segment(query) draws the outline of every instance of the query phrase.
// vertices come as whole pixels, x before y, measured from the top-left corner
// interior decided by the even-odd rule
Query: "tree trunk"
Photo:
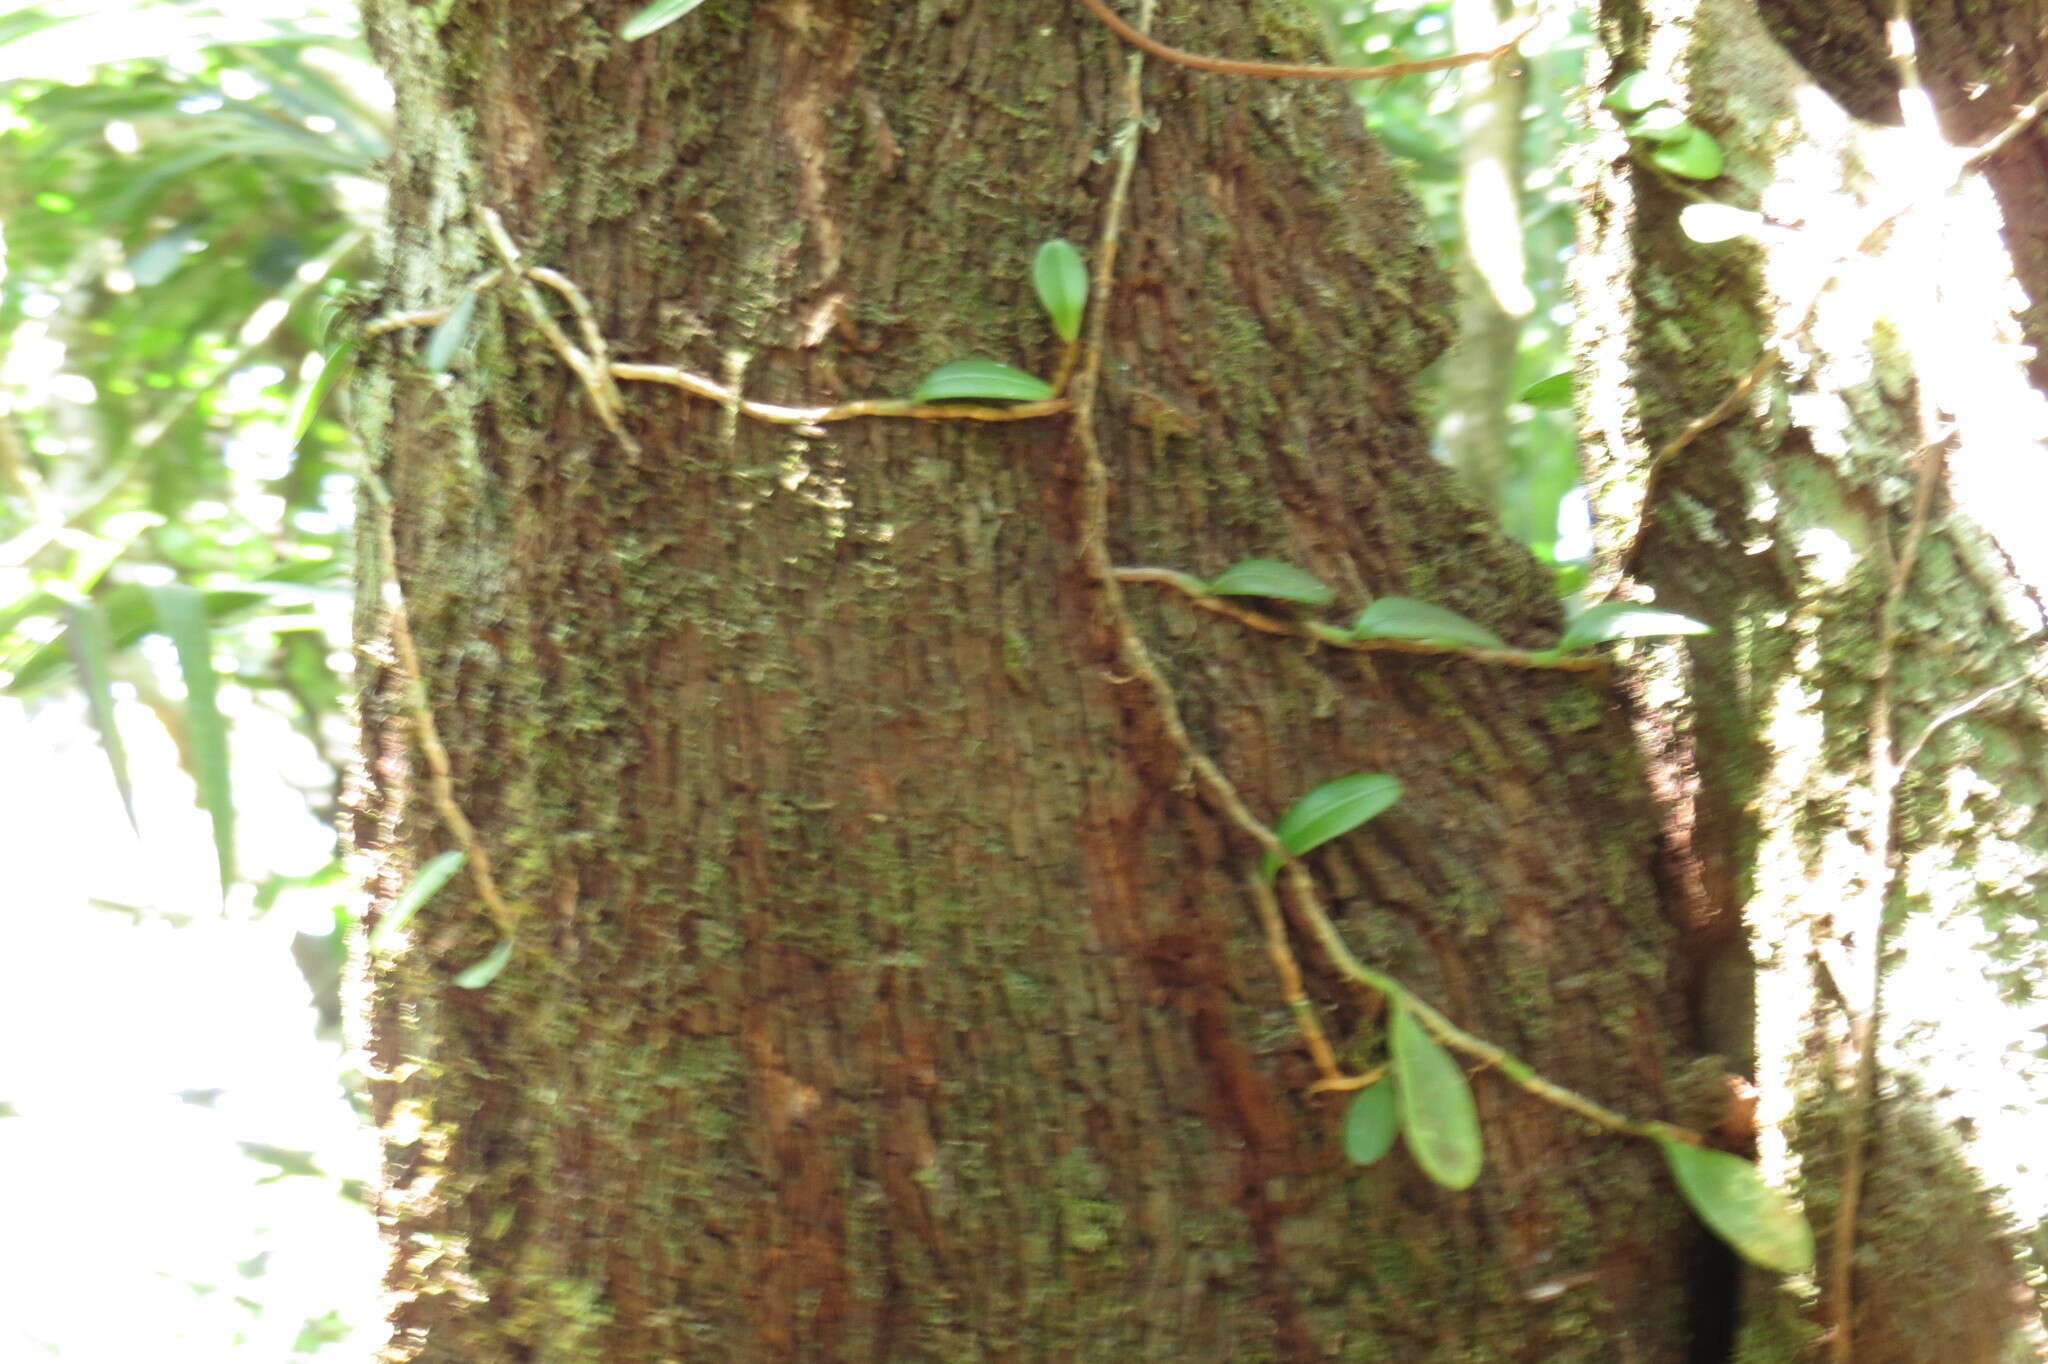
[[[2048,823],[2039,810],[2044,766],[2038,474],[2047,422],[2031,388],[1990,193],[1974,172],[1949,192],[1958,156],[1917,129],[1873,130],[1829,102],[1736,0],[1609,0],[1600,19],[1610,64],[1598,87],[1643,69],[1726,150],[1726,174],[1700,187],[1659,175],[1603,113],[1578,276],[1584,433],[1609,582],[1715,624],[1716,634],[1657,651],[1638,675],[1638,714],[1665,812],[1673,885],[1683,891],[1702,1015],[1717,1049],[1756,1069],[1763,1163],[1800,1189],[1823,1249],[1818,1285],[1749,1285],[1740,1358],[1782,1361],[1817,1339],[1836,1361],[2039,1358],[2045,1194],[2032,1140],[2015,1134],[2048,1100],[2035,984],[2047,959]],[[1939,93],[1979,82],[2011,94],[2001,29],[2030,6],[1978,6],[1979,26],[1922,12],[1917,25],[1953,57],[1971,43],[1989,58],[1928,80]],[[1826,82],[1859,115],[1899,118],[1899,79],[1878,34],[1875,65]],[[1701,198],[1761,212],[1770,222],[1754,241],[1688,241],[1679,213]],[[1840,27],[1840,5],[1778,2],[1780,29]],[[2030,241],[2048,222],[2008,219],[2007,243]]]
[[[1337,1154],[1341,1099],[1316,1097],[1242,890],[1258,849],[1198,797],[1154,695],[1121,670],[1112,591],[1080,554],[1085,480],[1070,417],[1005,424],[860,420],[813,432],[762,424],[652,384],[625,387],[629,456],[507,290],[492,290],[450,382],[422,371],[422,331],[381,339],[358,398],[367,450],[396,497],[397,560],[458,799],[524,913],[516,956],[488,989],[453,986],[494,937],[466,884],[445,890],[368,984],[374,1103],[388,1143],[395,1359],[1680,1359],[1690,1223],[1643,1145],[1600,1136],[1489,1076],[1476,1080],[1490,1163],[1468,1194],[1440,1192],[1400,1156],[1356,1173]],[[1387,592],[1428,596],[1533,647],[1555,638],[1545,582],[1429,458],[1411,383],[1446,343],[1446,290],[1415,209],[1337,92],[1147,69],[1141,129],[1119,101],[1127,54],[1078,4],[714,0],[650,41],[614,38],[628,5],[372,2],[369,26],[399,95],[388,303],[442,307],[495,262],[476,222],[492,206],[531,259],[579,282],[617,359],[679,364],[783,403],[905,393],[934,364],[980,355],[1050,371],[1058,354],[1024,282],[1037,244],[1064,235],[1095,251],[1121,138],[1142,137],[1095,413],[1114,484],[1112,554],[1209,574],[1246,555],[1292,560],[1334,584],[1347,611]],[[1452,659],[1315,651],[1130,587],[1126,604],[1177,690],[1191,733],[1268,820],[1314,784],[1360,769],[1397,773],[1407,793],[1390,814],[1311,859],[1352,943],[1468,1026],[1617,1108],[1658,1116],[1680,1048],[1646,802],[1625,726],[1597,681]],[[354,828],[388,898],[418,861],[455,843],[432,805],[393,669],[373,675]],[[1292,4],[1174,6],[1168,40],[1235,54],[1313,55],[1313,32]],[[1299,946],[1326,1022],[1354,1070],[1377,1064],[1380,1014]],[[372,586],[363,620],[372,657],[388,624]]]

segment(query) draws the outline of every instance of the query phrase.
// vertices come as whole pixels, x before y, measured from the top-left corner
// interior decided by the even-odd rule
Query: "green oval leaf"
[[[1666,94],[1661,82],[1645,71],[1637,71],[1623,78],[1603,100],[1603,105],[1612,110],[1630,113],[1642,112],[1665,100]]]
[[[1299,856],[1352,830],[1380,814],[1397,801],[1402,789],[1398,779],[1388,774],[1366,773],[1339,778],[1319,786],[1299,799],[1274,828],[1275,835],[1291,855]],[[1271,880],[1282,862],[1278,855],[1268,851],[1262,869],[1265,876]]]
[[[1588,608],[1570,621],[1558,645],[1560,651],[1567,652],[1612,640],[1712,633],[1711,627],[1690,618],[1649,606],[1625,602],[1606,602]]]
[[[1396,1007],[1390,1029],[1391,1064],[1397,1090],[1401,1128],[1408,1147],[1418,1166],[1434,1181],[1451,1190],[1465,1190],[1477,1179],[1484,1158],[1475,1104],[1465,1074],[1455,1058],[1432,1036],[1407,1007]]]
[[[628,41],[636,40],[650,35],[682,18],[701,4],[703,0],[655,0],[630,18],[621,28],[619,36]]]
[[[224,896],[233,879],[235,860],[234,807],[230,785],[227,724],[217,705],[217,679],[211,656],[211,626],[205,594],[181,583],[146,588],[154,616],[154,628],[172,642],[186,689],[185,713],[195,785],[212,825],[221,890]]]
[[[1057,334],[1065,341],[1070,343],[1077,340],[1088,297],[1089,283],[1086,267],[1079,250],[1066,239],[1053,239],[1041,245],[1034,262],[1033,281],[1036,292]]]
[[[1550,410],[1570,409],[1574,400],[1574,374],[1570,371],[1564,371],[1546,377],[1532,384],[1519,395],[1519,401],[1539,409]]]
[[[442,888],[466,862],[466,852],[453,849],[437,855],[421,866],[379,922],[368,943],[372,952],[388,951],[392,940],[406,925],[418,910]]]
[[[1809,1272],[1813,1268],[1815,1244],[1811,1228],[1787,1195],[1767,1184],[1754,1164],[1730,1154],[1667,1139],[1657,1140],[1682,1195],[1707,1226],[1745,1258],[1766,1269],[1788,1274]]]
[[[1049,400],[1054,396],[1053,389],[1042,380],[1019,369],[992,361],[968,360],[942,366],[929,374],[910,397],[916,403],[985,399],[1032,402]]]
[[[433,329],[424,352],[423,364],[430,373],[437,374],[446,372],[467,335],[476,310],[478,293],[467,289],[450,309],[448,315]]]
[[[494,981],[511,959],[515,945],[511,939],[501,939],[489,954],[455,976],[454,984],[463,989],[480,989]]]
[[[1333,590],[1313,575],[1282,562],[1262,559],[1247,559],[1232,565],[1207,586],[1211,595],[1266,597],[1315,606],[1327,605],[1335,599]]]
[[[1693,127],[1680,111],[1668,106],[1659,106],[1648,110],[1630,124],[1626,131],[1629,136],[1664,145],[1683,140],[1693,131]]]
[[[1389,1077],[1359,1090],[1347,1108],[1342,1133],[1342,1144],[1347,1159],[1356,1165],[1369,1165],[1384,1157],[1393,1145],[1399,1130],[1399,1117],[1394,1083]]]
[[[1722,151],[1716,138],[1688,123],[1683,133],[1653,149],[1648,157],[1652,164],[1671,174],[1693,180],[1712,180],[1722,173],[1724,162]]]
[[[1352,634],[1358,638],[1399,638],[1503,650],[1508,647],[1499,637],[1482,625],[1446,608],[1411,598],[1391,596],[1381,598],[1363,611],[1354,623]]]

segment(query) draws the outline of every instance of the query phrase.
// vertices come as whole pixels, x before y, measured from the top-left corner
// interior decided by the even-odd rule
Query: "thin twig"
[[[410,628],[409,614],[399,575],[389,492],[374,472],[365,472],[362,480],[372,502],[375,527],[384,564],[382,593],[400,678],[417,739],[429,769],[428,789],[432,804],[465,855],[473,886],[503,938],[509,941],[516,935],[518,916],[503,898],[492,873],[488,851],[455,797],[451,760],[440,738],[426,690],[420,657]]]
[[[636,461],[641,453],[639,444],[623,425],[623,403],[608,368],[572,342],[527,279],[531,273],[521,263],[518,250],[495,210],[483,205],[478,211],[490,240],[513,279],[516,291],[531,319],[583,385],[605,426]],[[559,290],[566,286],[565,296],[583,321],[589,318],[589,305],[575,286],[553,271],[544,271],[545,281]]]
[[[2019,676],[1985,690],[1935,716],[1899,759],[1898,766],[1902,774],[1912,767],[1930,739],[1947,725],[1976,711],[1992,700],[2035,679],[2039,671],[2038,666]]]
[[[1487,663],[1541,670],[1597,673],[1606,671],[1607,662],[1599,656],[1488,648],[1407,638],[1360,637],[1320,622],[1301,622],[1273,616],[1244,605],[1240,600],[1213,595],[1200,579],[1177,570],[1153,567],[1116,567],[1112,573],[1122,583],[1148,583],[1169,587],[1189,600],[1196,608],[1227,617],[1262,633],[1312,640],[1331,648],[1357,652],[1396,652],[1416,655],[1457,656]]]
[[[1378,80],[1459,67],[1497,58],[1513,48],[1538,26],[1534,20],[1522,26],[1492,48],[1434,58],[1365,67],[1348,67],[1229,59],[1198,54],[1168,45],[1148,35],[1150,4],[1142,5],[1140,26],[1134,27],[1119,17],[1101,0],[1081,0],[1082,4],[1119,37],[1148,54],[1176,64],[1211,73],[1285,79]]]
[[[619,362],[609,366],[614,379],[662,383],[727,406],[748,417],[775,424],[818,425],[860,418],[892,418],[1002,422],[1036,419],[1070,411],[1072,403],[1060,398],[996,407],[973,404],[924,404],[902,399],[866,399],[819,407],[797,407],[764,403],[739,397],[731,387],[700,375],[669,366]]]
[[[612,361],[605,368],[612,380],[659,383],[703,397],[751,418],[774,424],[810,426],[863,418],[1007,422],[1038,419],[1070,411],[1071,403],[1062,397],[1001,407],[958,403],[927,404],[905,399],[864,399],[831,405],[801,407],[764,403],[738,397],[727,384],[672,366]],[[407,328],[437,325],[449,315],[451,307],[388,313],[364,327],[366,338]],[[535,266],[524,273],[530,278],[568,282],[554,271]],[[487,287],[496,280],[487,276],[485,282],[468,288]]]
[[[1976,167],[1993,156],[2027,128],[2048,106],[2048,90],[2044,90],[2031,101],[2017,110],[2012,118],[1998,133],[1971,151],[1961,163],[1964,170]]]
[[[1327,1039],[1312,1001],[1305,994],[1300,969],[1289,942],[1284,917],[1269,881],[1255,872],[1245,878],[1264,932],[1267,950],[1280,982],[1283,999],[1293,1013],[1299,1032],[1321,1076],[1315,1087],[1320,1092],[1351,1087]]]
[[[1942,436],[1927,438],[1916,452],[1917,475],[1907,528],[1879,612],[1869,748],[1872,813],[1868,838],[1869,874],[1859,913],[1836,938],[1851,979],[1836,981],[1847,1008],[1853,1063],[1851,1091],[1843,1120],[1841,1179],[1830,1239],[1828,1305],[1830,1358],[1837,1364],[1850,1364],[1854,1356],[1854,1264],[1870,1134],[1875,1122],[1879,1075],[1878,1048],[1881,1016],[1885,917],[1905,870],[1896,853],[1897,792],[1904,771],[1893,733],[1892,701],[1903,604],[1922,543],[1942,465]],[[1890,53],[1900,82],[1898,100],[1905,129],[1930,149],[1940,143],[1932,103],[1921,78],[1907,0],[1894,0],[1887,28]],[[1922,430],[1931,429],[1935,411],[1924,382],[1919,386]],[[1910,287],[1928,290],[1930,282],[1917,280]]]

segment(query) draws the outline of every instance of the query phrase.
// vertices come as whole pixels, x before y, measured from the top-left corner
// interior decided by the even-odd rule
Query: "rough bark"
[[[1822,1238],[1821,1286],[1837,1284],[1841,1258],[1829,1251],[1853,1149],[1863,1168],[1849,1337],[1855,1360],[2032,1359],[2039,1352],[2044,1189],[2016,1129],[2048,1099],[2034,990],[2047,954],[2048,822],[2042,815],[2042,624],[2027,505],[2044,429],[2009,295],[1997,291],[2007,260],[1981,183],[1931,194],[1873,240],[1866,230],[1928,173],[1901,134],[1869,128],[1814,92],[1746,5],[1726,0],[1613,0],[1601,11],[1607,86],[1637,68],[1669,78],[1688,116],[1722,140],[1728,173],[1695,191],[1662,180],[1633,156],[1612,117],[1592,157],[1579,280],[1586,450],[1610,581],[1715,624],[1717,634],[1649,654],[1638,672],[1639,718],[1666,816],[1668,882],[1685,897],[1700,1013],[1718,1049],[1756,1070],[1764,1164],[1796,1185]],[[1835,1324],[1824,1293],[1753,1280],[1746,1295],[1740,1358],[1785,1360]],[[1697,245],[1680,229],[1679,212],[1696,197],[1762,210],[1780,229],[1758,241]],[[1723,422],[1661,463],[1657,454],[1729,395],[1773,334],[1798,331],[1757,389]],[[1875,1106],[1857,1102],[1863,953],[1881,963]],[[1858,113],[1897,112],[1897,80],[1880,46],[1877,67],[1835,68]],[[1882,767],[1940,724],[1889,799]],[[1972,40],[1993,52],[2010,6],[1987,6]],[[1804,331],[1794,325],[1841,253],[1852,255]],[[1770,8],[1812,29],[1838,6],[1785,2]],[[1980,68],[2004,90],[2014,83],[1999,59]],[[2007,220],[2009,243],[2048,225]]]
[[[528,917],[512,965],[485,991],[450,984],[492,937],[465,886],[423,911],[415,946],[367,980],[373,1101],[388,1144],[395,1359],[1680,1359],[1690,1223],[1641,1145],[1603,1137],[1481,1076],[1489,1169],[1467,1195],[1438,1192],[1400,1157],[1355,1175],[1334,1149],[1341,1104],[1316,1099],[1241,896],[1252,847],[1198,801],[1145,693],[1117,672],[1101,592],[1077,564],[1078,458],[1065,420],[1003,426],[870,421],[793,434],[651,386],[627,390],[633,462],[504,293],[489,293],[452,382],[419,371],[416,333],[383,343],[358,396],[366,447],[398,499],[398,560],[460,797]],[[1077,4],[713,0],[653,41],[617,42],[626,4],[375,1],[370,32],[398,92],[389,303],[432,307],[492,264],[473,212],[494,205],[534,258],[579,280],[619,358],[682,363],[780,401],[901,393],[934,364],[978,353],[1050,370],[1055,353],[1024,279],[1040,240],[1095,237],[1123,115],[1114,94],[1126,57]],[[1430,460],[1411,385],[1446,342],[1446,291],[1415,210],[1340,94],[1152,71],[1099,417],[1115,481],[1115,556],[1212,572],[1248,554],[1293,560],[1335,584],[1348,610],[1383,592],[1429,596],[1532,646],[1555,636],[1545,583]],[[1313,861],[1357,948],[1558,1079],[1638,1114],[1662,1113],[1678,1045],[1642,782],[1620,714],[1597,683],[1452,661],[1312,652],[1141,594],[1131,606],[1182,695],[1192,731],[1261,812],[1351,770],[1394,771],[1408,788],[1394,811]],[[373,678],[354,828],[388,895],[421,857],[444,848],[389,670]],[[1173,6],[1169,40],[1234,53],[1313,54],[1291,4]],[[1374,1060],[1379,1014],[1317,969],[1313,986],[1350,1060]],[[371,655],[384,625],[373,587],[363,610]]]

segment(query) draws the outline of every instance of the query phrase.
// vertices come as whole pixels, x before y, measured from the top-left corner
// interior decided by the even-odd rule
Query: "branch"
[[[1308,639],[1332,648],[1360,652],[1383,652],[1462,657],[1485,663],[1542,670],[1597,673],[1606,671],[1606,660],[1596,655],[1564,655],[1548,652],[1496,649],[1415,639],[1359,636],[1318,622],[1303,623],[1265,614],[1231,598],[1214,596],[1200,579],[1176,570],[1151,567],[1119,567],[1111,570],[1119,582],[1156,584],[1169,587],[1190,600],[1197,608],[1221,615],[1264,633]]]
[[[1494,59],[1511,50],[1538,26],[1536,20],[1523,25],[1493,48],[1434,58],[1366,67],[1347,67],[1229,59],[1198,54],[1167,45],[1121,19],[1101,0],[1080,0],[1083,5],[1120,38],[1144,52],[1169,62],[1211,73],[1271,78],[1350,80],[1376,80],[1448,69]]]

